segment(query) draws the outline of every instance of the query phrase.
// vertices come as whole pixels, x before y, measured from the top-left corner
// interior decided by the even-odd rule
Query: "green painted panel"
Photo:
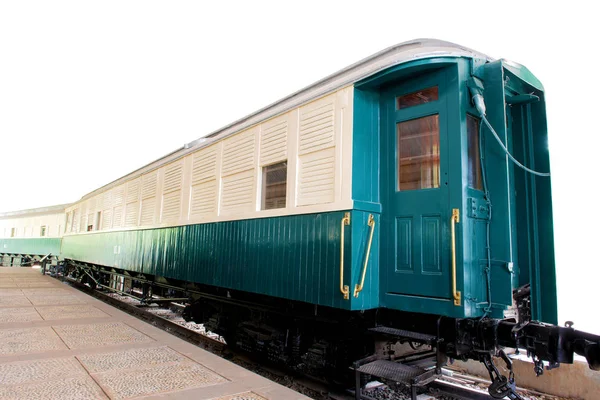
[[[46,255],[50,253],[57,255],[61,252],[61,238],[8,238],[6,239],[0,239],[0,253],[15,254],[40,255]]]
[[[63,257],[171,278],[347,309],[364,309],[378,307],[378,250],[371,251],[364,289],[357,298],[344,299],[339,290],[340,226],[345,211],[325,213],[212,223],[158,229],[85,234],[65,236],[63,246]],[[369,231],[367,224],[369,213],[352,210],[351,225],[345,228],[345,283],[353,290],[361,274]],[[373,249],[378,249],[378,216],[373,242]]]

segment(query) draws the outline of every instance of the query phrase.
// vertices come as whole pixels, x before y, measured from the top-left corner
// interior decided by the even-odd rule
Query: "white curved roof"
[[[153,162],[86,195],[82,199],[87,198],[118,184],[125,180],[134,178],[180,158],[225,137],[294,108],[341,88],[352,84],[386,69],[407,62],[420,59],[439,57],[458,57],[492,59],[486,55],[456,44],[436,39],[416,39],[392,46],[355,63],[255,112],[232,123],[197,140],[193,141]]]

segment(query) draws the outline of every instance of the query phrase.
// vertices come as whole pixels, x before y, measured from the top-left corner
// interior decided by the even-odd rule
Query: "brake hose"
[[[531,169],[525,166],[517,160],[516,160],[503,143],[496,132],[487,119],[485,115],[485,110],[486,112],[483,96],[478,93],[473,96],[473,102],[483,121],[492,133],[498,143],[513,163],[527,172],[539,176],[545,177],[549,177],[550,173],[539,172]]]

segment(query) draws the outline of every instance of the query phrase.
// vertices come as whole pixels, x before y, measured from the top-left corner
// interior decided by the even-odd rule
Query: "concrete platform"
[[[260,400],[269,399],[304,399],[308,398],[156,328],[50,277],[41,275],[38,269],[0,267],[0,399],[128,399],[132,398],[163,399]]]

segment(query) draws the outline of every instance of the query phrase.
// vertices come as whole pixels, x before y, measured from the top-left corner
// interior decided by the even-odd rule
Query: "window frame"
[[[269,210],[284,209],[288,207],[288,160],[287,159],[266,165],[261,167],[261,180],[260,203],[260,210],[263,211]],[[267,200],[267,173],[270,172],[276,171],[279,169],[274,169],[269,172],[269,168],[277,167],[277,166],[281,165],[280,169],[285,169],[285,180],[283,183],[285,186],[285,195],[282,197],[284,202],[283,206],[267,208],[266,202]],[[271,185],[273,186],[282,184],[278,182]]]

